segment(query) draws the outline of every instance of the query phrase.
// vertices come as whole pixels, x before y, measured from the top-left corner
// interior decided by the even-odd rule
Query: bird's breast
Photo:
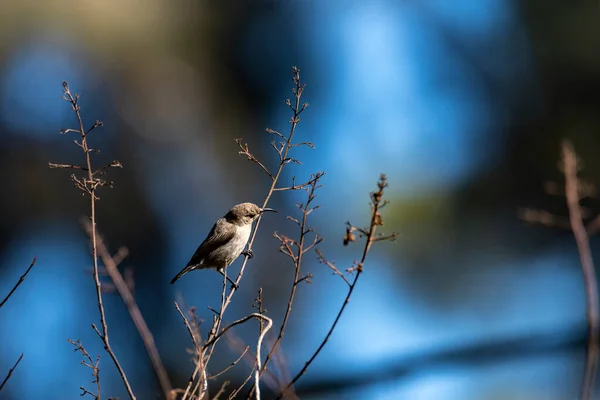
[[[219,264],[226,268],[228,266],[232,263],[238,258],[244,249],[248,241],[251,231],[251,226],[250,225],[246,226],[241,226],[237,227],[236,233],[230,241],[214,252],[216,257],[223,261]]]

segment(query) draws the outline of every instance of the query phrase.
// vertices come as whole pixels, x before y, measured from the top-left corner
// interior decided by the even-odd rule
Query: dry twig
[[[20,356],[14,365],[9,371],[7,375],[3,381],[0,385],[0,392],[4,387],[5,385],[8,381],[12,375],[14,371],[17,367],[18,365],[21,361],[24,355],[22,352]]]
[[[348,223],[347,232],[344,241],[345,244],[355,240],[354,236],[352,232],[357,231],[365,234],[366,240],[361,259],[359,262],[347,270],[350,272],[356,272],[354,279],[350,285],[348,292],[334,321],[324,339],[317,349],[305,364],[301,370],[283,389],[279,394],[277,399],[281,399],[292,386],[300,379],[328,341],[349,302],[355,287],[362,272],[368,254],[372,244],[379,240],[393,240],[396,236],[395,232],[388,236],[376,235],[377,226],[382,226],[383,222],[380,211],[387,203],[383,198],[384,190],[387,186],[387,177],[382,173],[378,182],[378,190],[371,193],[371,213],[370,224],[368,229],[357,228]]]
[[[0,308],[2,308],[8,300],[14,293],[21,284],[25,279],[28,274],[35,264],[37,259],[34,257],[30,265],[25,272],[21,276],[17,282],[4,299],[0,304]]]
[[[83,346],[79,340],[75,341],[71,339],[68,339],[68,342],[75,346],[74,351],[79,351],[84,358],[81,362],[81,364],[91,369],[92,371],[92,383],[96,384],[97,390],[96,394],[86,389],[82,386],[79,387],[82,391],[81,396],[89,395],[93,397],[97,400],[101,400],[101,391],[99,374],[100,370],[99,365],[100,360],[100,356],[98,355],[95,362],[92,358],[87,351]]]
[[[595,217],[586,227],[584,220],[587,216],[580,204],[582,198],[595,196],[596,190],[592,184],[577,177],[580,164],[577,155],[570,141],[564,140],[561,145],[562,157],[561,168],[565,178],[564,192],[557,183],[547,182],[544,187],[550,195],[565,195],[569,214],[568,219],[543,210],[524,209],[520,212],[520,216],[523,220],[548,226],[566,228],[572,230],[579,253],[585,287],[587,320],[588,324],[588,342],[585,368],[581,388],[581,399],[588,400],[592,398],[595,378],[598,365],[599,349],[600,321],[598,298],[599,300],[595,269],[589,243],[589,236],[597,232],[600,228],[600,215]]]
[[[285,166],[291,162],[300,163],[294,158],[290,157],[290,150],[293,148],[303,144],[308,145],[313,145],[308,143],[296,144],[292,142],[296,128],[300,120],[300,114],[307,108],[308,103],[301,104],[301,99],[305,86],[300,80],[300,70],[294,66],[293,71],[293,81],[295,86],[292,90],[294,97],[294,103],[290,99],[286,99],[286,103],[291,110],[293,115],[290,120],[291,127],[287,137],[284,135],[272,129],[267,129],[268,132],[277,136],[284,140],[278,143],[280,144],[272,143],[278,155],[279,161],[276,172],[273,173],[251,153],[247,144],[243,143],[241,139],[235,140],[240,148],[239,154],[245,156],[251,161],[257,164],[271,178],[271,184],[261,208],[266,208],[274,192],[276,191],[280,176]],[[243,276],[256,235],[261,222],[262,216],[258,216],[255,226],[247,245],[247,250],[244,254],[244,259],[234,284],[228,294],[226,292],[226,281],[224,278],[224,283],[221,306],[218,312],[216,310],[211,328],[208,335],[207,342],[203,348],[202,357],[204,361],[204,370],[209,362],[217,343],[223,332],[221,327],[226,309],[229,306]],[[199,372],[197,367],[193,377]],[[260,359],[260,354],[257,354],[257,358]],[[258,365],[260,368],[260,361]]]
[[[253,318],[266,321],[266,325],[259,336],[257,343],[256,356],[256,367],[254,376],[256,388],[256,400],[260,400],[260,390],[259,386],[261,363],[261,349],[263,340],[265,335],[270,329],[272,325],[272,320],[264,315],[257,313],[252,313],[247,316],[233,322],[229,325],[221,330],[218,334],[204,344],[203,348],[205,349],[217,342],[221,336],[223,336],[228,330]]]
[[[281,242],[280,251],[289,257],[292,261],[294,265],[295,273],[290,292],[285,313],[283,319],[278,335],[269,352],[260,373],[262,375],[267,368],[269,362],[277,350],[278,346],[284,335],[294,301],[297,287],[301,282],[311,283],[312,274],[308,273],[302,277],[301,270],[304,255],[309,251],[322,242],[323,238],[315,234],[311,243],[307,246],[305,242],[308,234],[313,233],[315,230],[308,225],[308,216],[320,206],[317,205],[313,207],[312,204],[316,196],[316,190],[320,187],[319,182],[324,173],[319,172],[311,177],[307,183],[299,186],[293,185],[291,190],[306,189],[307,193],[307,199],[305,203],[296,204],[302,215],[301,220],[296,219],[288,216],[288,219],[295,223],[299,229],[299,239],[295,240],[279,234],[275,233],[275,237]],[[253,387],[251,392],[256,388]]]
[[[109,276],[120,296],[123,300],[145,346],[158,379],[166,399],[170,399],[171,394],[173,389],[164,366],[152,335],[130,290],[128,285],[118,269],[115,261],[106,247],[101,235],[96,231],[96,239],[97,253],[101,260]],[[83,222],[86,231],[91,238],[94,233],[89,221],[85,220]],[[124,253],[121,250],[119,254]]]
[[[30,265],[27,269],[21,276],[17,282],[9,292],[0,304],[1,309],[7,302],[15,292],[25,279],[28,274],[35,264],[37,259],[34,257]],[[0,386],[0,392],[12,375],[12,374],[22,359],[24,355],[22,352],[20,356],[14,365],[9,371],[7,375]]]
[[[588,344],[586,365],[582,387],[582,399],[591,399],[593,394],[594,380],[596,374],[598,359],[598,336],[600,332],[600,326],[598,304],[598,293],[595,270],[589,243],[589,237],[581,214],[579,181],[577,176],[578,164],[577,156],[572,146],[568,141],[564,141],[562,145],[564,174],[565,178],[565,192],[569,213],[569,219],[578,248],[584,279],[587,305],[588,333]]]
[[[77,169],[85,171],[87,175],[79,177],[72,173],[71,178],[75,185],[82,193],[90,196],[90,202],[91,214],[90,218],[93,266],[93,277],[95,285],[97,304],[99,312],[102,331],[93,324],[91,325],[103,342],[105,349],[113,361],[125,386],[129,397],[133,400],[135,396],[126,375],[111,346],[109,336],[102,296],[102,285],[99,276],[97,244],[96,225],[96,202],[99,198],[96,193],[98,187],[112,187],[113,183],[102,179],[97,176],[104,176],[104,170],[107,166],[103,167],[97,171],[92,169],[91,153],[98,151],[90,148],[87,139],[90,132],[97,128],[102,126],[102,122],[96,121],[90,129],[85,129],[79,106],[79,94],[72,94],[67,82],[63,82],[63,99],[69,103],[76,116],[79,125],[79,129],[64,129],[59,133],[63,134],[74,132],[80,134],[80,141],[76,140],[74,142],[84,153],[86,165],[82,166],[49,163],[49,168],[60,168]],[[123,167],[119,162],[115,161],[108,167]]]

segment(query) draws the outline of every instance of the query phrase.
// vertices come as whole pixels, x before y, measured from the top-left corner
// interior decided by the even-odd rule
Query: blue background
[[[547,195],[542,185],[550,179],[563,184],[557,167],[560,139],[569,137],[584,161],[583,176],[593,181],[600,176],[598,118],[600,71],[598,5],[591,1],[577,3],[495,0],[466,1],[328,0],[217,2],[183,0],[72,2],[57,0],[34,2],[4,0],[0,6],[0,293],[7,293],[36,254],[39,263],[0,313],[0,377],[24,351],[26,355],[2,393],[2,399],[76,399],[81,385],[92,388],[91,377],[66,339],[80,339],[91,355],[101,354],[102,393],[127,398],[121,381],[90,325],[98,320],[87,239],[78,222],[90,205],[69,183],[69,170],[48,170],[47,162],[80,163],[83,155],[59,129],[77,126],[72,110],[60,97],[63,79],[81,96],[82,113],[87,126],[100,119],[106,125],[89,136],[93,146],[103,151],[94,158],[97,166],[118,158],[125,169],[108,171],[115,188],[100,191],[98,225],[112,251],[127,245],[131,254],[123,266],[133,271],[136,297],[175,386],[184,386],[193,367],[186,352],[190,338],[171,303],[181,292],[198,310],[205,335],[212,315],[206,306],[218,307],[221,277],[211,271],[194,272],[171,287],[169,280],[182,268],[217,218],[242,201],[262,202],[270,183],[261,170],[238,154],[234,138],[243,138],[258,157],[274,169],[277,161],[266,126],[287,133],[290,114],[283,101],[291,95],[291,65],[297,65],[307,86],[304,99],[310,103],[298,127],[297,140],[314,142],[316,149],[300,148],[293,154],[303,165],[289,164],[282,177],[285,185],[325,170],[311,224],[325,239],[320,249],[344,269],[360,256],[360,244],[342,247],[345,220],[360,226],[368,223],[368,195],[382,171],[390,178],[384,230],[401,234],[396,242],[375,245],[351,302],[332,338],[296,388],[302,399],[573,399],[578,395],[585,357],[585,298],[577,251],[570,231],[529,225],[519,219],[520,208],[534,206],[566,217],[564,198]],[[303,193],[276,192],[271,205],[281,213],[264,218],[242,286],[229,312],[230,321],[247,314],[260,286],[276,332],[284,312],[294,267],[279,252],[273,231],[295,236],[294,224],[284,218],[295,213]],[[310,254],[304,267],[314,275],[313,285],[301,285],[282,347],[293,376],[322,340],[345,296],[346,287]],[[140,400],[161,395],[144,347],[118,295],[106,294],[106,308],[113,346]],[[212,373],[238,357],[226,344],[219,346]],[[222,378],[241,383],[248,367],[241,364]],[[236,331],[251,344],[257,328],[251,324]],[[593,216],[599,205],[593,198],[584,204]],[[214,394],[222,381],[210,383]]]

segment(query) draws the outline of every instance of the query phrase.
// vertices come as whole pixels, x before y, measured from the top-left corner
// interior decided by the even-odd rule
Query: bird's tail
[[[173,284],[178,280],[184,275],[189,272],[197,268],[197,265],[195,264],[189,264],[184,268],[171,280],[170,284]]]

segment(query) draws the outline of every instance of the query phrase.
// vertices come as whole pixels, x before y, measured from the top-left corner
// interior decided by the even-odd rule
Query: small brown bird
[[[247,202],[236,205],[224,216],[215,223],[207,237],[198,248],[186,266],[169,282],[173,284],[185,274],[190,271],[200,269],[214,268],[224,276],[223,270],[231,264],[243,253],[251,258],[253,255],[251,251],[242,252],[247,243],[252,229],[252,225],[258,216],[265,212],[277,212],[269,208],[261,208],[252,203]],[[227,278],[233,286],[237,286],[228,276]]]

